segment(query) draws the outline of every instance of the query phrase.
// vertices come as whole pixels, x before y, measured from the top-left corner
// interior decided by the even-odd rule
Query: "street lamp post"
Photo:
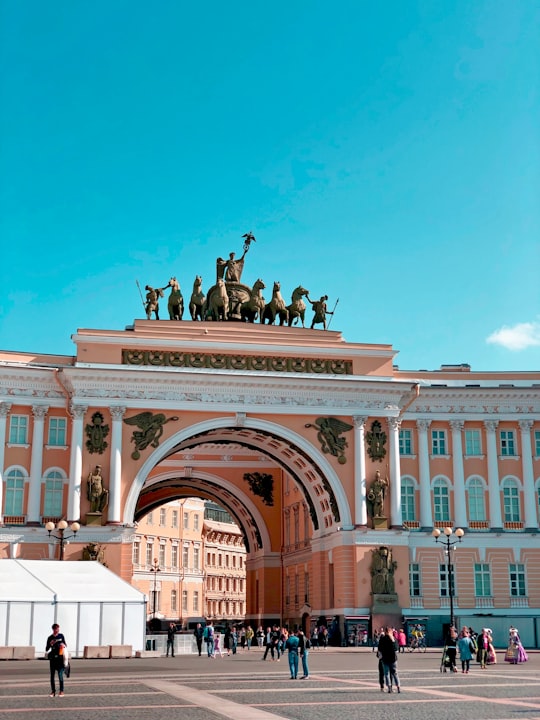
[[[64,546],[74,537],[80,529],[80,524],[74,521],[69,527],[67,521],[61,519],[56,525],[52,520],[46,523],[45,528],[48,532],[50,540],[56,542],[60,547],[60,561],[64,561]],[[71,530],[71,534],[66,534],[67,529]],[[58,534],[51,534],[56,530]]]
[[[150,572],[154,573],[153,582],[153,617],[155,620],[156,614],[156,610],[157,588],[157,575],[161,570],[157,558],[154,558],[152,566],[150,568]]]
[[[455,623],[454,612],[454,594],[453,567],[451,555],[451,550],[456,544],[461,542],[465,531],[461,528],[454,529],[450,527],[443,528],[444,537],[441,537],[441,529],[435,528],[432,533],[436,543],[440,543],[444,546],[447,557],[447,574],[448,590],[450,606],[450,627],[453,627]],[[451,540],[453,534],[456,538]]]

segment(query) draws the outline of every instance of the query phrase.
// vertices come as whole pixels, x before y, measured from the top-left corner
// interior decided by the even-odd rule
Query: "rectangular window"
[[[61,418],[51,417],[49,421],[49,426],[48,445],[55,446],[66,446],[66,436],[67,422],[65,418]]]
[[[194,591],[193,594],[193,611],[198,614],[199,608],[199,591]]]
[[[200,548],[196,546],[194,548],[193,562],[193,566],[195,570],[199,570],[200,568]]]
[[[183,546],[182,553],[182,565],[184,569],[190,568],[189,567],[189,547],[187,546]]]
[[[450,520],[449,500],[449,495],[448,486],[440,484],[433,487],[434,515],[435,521],[439,522],[448,521]]]
[[[162,528],[163,527],[166,525],[166,510],[165,508],[161,508],[160,511],[160,517],[159,524]]]
[[[176,612],[177,610],[177,592],[174,588],[172,591],[171,589],[171,602],[170,600],[171,607],[171,611]]]
[[[132,561],[135,566],[138,566],[140,562],[140,542],[134,542],[133,545],[133,550]]]
[[[487,597],[491,596],[490,567],[488,563],[475,563],[474,566],[475,594],[476,597]]]
[[[511,563],[509,567],[510,593],[512,597],[526,597],[525,569],[524,564],[517,564]]]
[[[166,548],[165,544],[160,543],[159,550],[159,558],[158,560],[160,567],[164,568],[166,564]]]
[[[432,455],[446,455],[446,439],[444,430],[431,430],[432,444]]]
[[[4,514],[7,515],[19,516],[23,514],[24,482],[24,478],[19,470],[12,475],[8,475],[6,479],[6,486]]]
[[[173,528],[178,528],[178,510],[172,510],[172,519],[171,524]]]
[[[183,612],[187,612],[188,608],[188,591],[183,589],[182,594],[182,610]]]
[[[412,455],[412,431],[408,429],[403,429],[399,431],[399,454],[403,456]]]
[[[173,569],[178,569],[178,546],[176,545],[172,545],[171,548],[171,564]]]
[[[439,564],[439,583],[440,597],[449,597],[448,571],[447,564]],[[453,577],[453,571],[452,574]]]
[[[515,445],[514,432],[501,430],[500,432],[501,454],[503,456],[513,456],[516,454],[515,449]]]
[[[420,563],[411,563],[409,566],[409,591],[411,597],[421,597],[421,586]]]
[[[535,431],[534,434],[535,453],[535,457],[540,457],[540,431]]]
[[[198,531],[199,529],[199,514],[197,514],[195,513],[193,517],[193,527],[195,531]]]
[[[60,517],[62,513],[63,489],[64,483],[62,478],[47,478],[45,481],[44,508],[44,515],[47,517]]]
[[[506,484],[503,489],[504,522],[521,522],[520,506],[519,489],[514,485]]]
[[[309,573],[305,572],[304,577],[304,601],[307,605],[309,602]]]
[[[10,418],[10,423],[9,444],[27,444],[28,426],[28,416],[18,415],[12,415]]]
[[[149,525],[153,525],[153,513],[152,511],[147,514],[147,524]]]
[[[189,513],[184,511],[183,520],[183,526],[185,530],[189,529]]]
[[[469,430],[465,430],[465,454],[468,456],[477,456],[482,454],[481,449],[481,431],[478,429],[471,429]]]
[[[147,542],[146,549],[146,565],[147,567],[151,567],[153,562],[153,543],[151,542]]]
[[[415,489],[412,480],[408,482],[404,481],[401,488],[401,496],[402,518],[403,522],[411,522],[416,520],[415,505]]]

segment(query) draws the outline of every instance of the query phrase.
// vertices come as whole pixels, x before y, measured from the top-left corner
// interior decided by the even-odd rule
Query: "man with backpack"
[[[205,626],[203,634],[203,638],[207,645],[207,654],[209,658],[214,658],[214,629],[211,621]]]

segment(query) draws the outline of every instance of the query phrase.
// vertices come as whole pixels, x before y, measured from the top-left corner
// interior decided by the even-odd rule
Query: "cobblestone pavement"
[[[65,716],[68,720],[164,720],[270,720],[280,718],[295,720],[362,719],[437,720],[540,720],[540,654],[531,653],[529,663],[513,666],[505,664],[500,653],[498,664],[482,670],[474,662],[469,674],[440,673],[440,652],[400,655],[399,670],[402,692],[390,694],[379,691],[376,656],[368,650],[330,650],[310,652],[310,678],[291,680],[286,656],[279,662],[263,661],[259,650],[240,652],[234,657],[211,660],[204,656],[98,661],[74,660],[72,677],[66,680],[65,697],[49,698],[48,662],[44,661],[0,663],[0,720],[30,720]]]

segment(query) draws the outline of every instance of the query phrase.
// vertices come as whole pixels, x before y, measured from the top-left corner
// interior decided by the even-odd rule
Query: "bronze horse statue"
[[[184,302],[179,283],[176,279],[176,277],[172,277],[169,281],[169,287],[172,289],[168,299],[168,311],[170,320],[182,320],[184,309]]]
[[[288,325],[290,326],[296,323],[299,318],[302,323],[302,327],[305,327],[304,320],[306,306],[301,297],[307,297],[310,292],[301,286],[299,286],[292,292],[292,303],[287,307],[288,315]]]
[[[202,276],[197,275],[195,279],[189,305],[189,310],[192,320],[204,320],[204,306],[206,297],[202,291]]]
[[[205,310],[203,314],[204,318],[217,321],[220,320],[226,321],[228,318],[229,299],[225,283],[223,279],[218,279],[218,280],[210,297],[205,304]]]
[[[240,310],[240,314],[243,321],[254,323],[257,318],[261,319],[265,304],[264,298],[262,297],[261,290],[265,288],[265,285],[262,279],[258,279],[255,283],[251,291],[250,297],[248,301],[242,303]]]
[[[288,321],[288,311],[280,291],[280,282],[276,281],[273,286],[272,300],[265,307],[261,318],[261,322],[263,325],[267,319],[269,324],[274,325],[277,316],[279,318],[281,327]]]

